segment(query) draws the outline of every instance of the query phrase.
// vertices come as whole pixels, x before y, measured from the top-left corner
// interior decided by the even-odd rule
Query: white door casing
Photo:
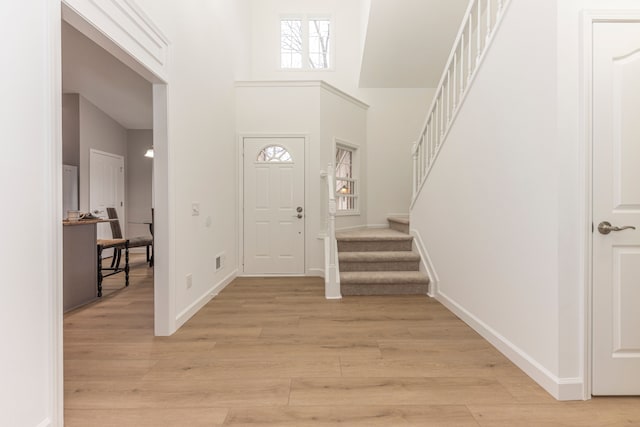
[[[124,203],[125,197],[124,164],[124,157],[117,155],[103,152],[96,150],[90,150],[90,178],[89,182],[90,190],[89,200],[90,212],[94,215],[103,218],[108,218],[106,208],[113,207],[116,209],[121,226],[122,227],[126,224],[124,215],[125,215]],[[97,237],[100,239],[108,239],[112,238],[111,229],[109,223],[99,223],[97,230]],[[126,229],[122,228],[123,235]]]
[[[251,137],[243,139],[244,157],[244,192],[243,244],[244,252],[243,261],[245,274],[304,274],[305,268],[305,139],[300,137]]]
[[[592,115],[593,149],[593,220],[594,224],[592,266],[593,285],[592,294],[592,395],[640,395],[640,122],[638,116],[640,109],[640,22],[594,22],[593,27],[592,71],[593,87]],[[605,221],[617,227],[632,226],[637,229],[626,229],[603,234],[598,229],[598,225]]]

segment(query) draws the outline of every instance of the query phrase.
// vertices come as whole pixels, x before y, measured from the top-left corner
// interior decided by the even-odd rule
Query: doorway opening
[[[123,78],[122,69],[142,81],[148,96],[147,127],[136,126],[111,126],[116,120],[105,119],[102,114],[91,114],[93,119],[101,122],[103,129],[107,128],[114,133],[148,131],[154,153],[153,159],[143,157],[149,146],[144,146],[139,160],[150,162],[151,167],[148,188],[153,214],[149,212],[139,219],[140,224],[132,224],[133,214],[125,213],[128,222],[123,226],[138,226],[144,229],[149,228],[148,220],[153,219],[154,250],[153,293],[153,322],[155,335],[169,335],[175,331],[175,317],[172,308],[169,276],[169,214],[168,172],[167,82],[163,75],[165,69],[161,67],[155,70],[144,65],[149,62],[148,58],[137,58],[134,52],[141,53],[140,47],[150,40],[165,49],[169,44],[150,22],[142,22],[137,10],[125,11],[117,16],[107,16],[108,11],[100,10],[95,4],[81,3],[77,7],[89,9],[94,8],[100,15],[79,12],[63,0],[61,28],[68,27],[104,51],[118,66],[101,68],[97,77],[103,79],[101,83],[94,85],[104,93],[87,95],[84,100],[90,110],[96,113],[96,103],[103,105],[102,109],[119,108],[126,112],[122,115],[131,118],[122,102],[116,106],[114,101],[132,93],[121,89],[120,98],[103,83],[110,78]],[[61,374],[63,357],[63,311],[62,304],[53,303],[52,312],[54,323],[54,351],[57,355],[54,381],[57,392],[55,400],[58,413],[63,413],[63,378]],[[147,36],[157,38],[137,40],[142,34],[136,31],[127,31],[128,38],[122,38],[120,46],[107,36],[113,29],[114,23],[121,31],[133,28],[139,30],[143,24],[147,24],[150,32]],[[88,212],[89,189],[88,182],[89,167],[78,174],[88,174],[84,187],[80,187],[80,197],[87,205],[79,207]],[[63,285],[62,280],[56,280],[55,300],[62,301]],[[57,33],[58,48],[64,49],[63,34]],[[59,112],[58,117],[64,117],[64,108],[55,105]],[[105,96],[106,104],[98,100],[98,95]],[[62,232],[58,238],[58,245],[62,248]],[[88,167],[89,149],[85,149],[86,161]],[[95,133],[88,137],[99,138],[101,134]],[[62,198],[61,190],[56,190],[58,197]],[[62,260],[60,256],[58,268],[62,267]],[[133,98],[130,104],[138,105]],[[62,61],[63,52],[57,57]],[[79,70],[81,79],[84,70]],[[134,155],[124,153],[132,159]],[[57,150],[64,144],[59,143]]]

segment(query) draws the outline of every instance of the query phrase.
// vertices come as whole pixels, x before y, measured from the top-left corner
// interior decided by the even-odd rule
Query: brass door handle
[[[632,229],[634,230],[637,228],[634,226],[621,226],[623,227],[612,226],[609,222],[605,221],[602,221],[598,226],[598,230],[601,234],[606,235],[613,231],[620,231],[628,229]]]

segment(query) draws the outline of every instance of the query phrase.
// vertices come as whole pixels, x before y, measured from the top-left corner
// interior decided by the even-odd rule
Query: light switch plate
[[[197,202],[192,202],[192,216],[199,216],[200,214],[200,204]]]

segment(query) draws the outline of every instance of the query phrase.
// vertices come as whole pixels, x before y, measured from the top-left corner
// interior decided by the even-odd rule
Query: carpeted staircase
[[[420,256],[411,250],[413,237],[409,234],[409,222],[407,218],[388,217],[389,228],[379,229],[362,229],[337,233],[338,253],[342,296],[355,295],[391,295],[426,294],[428,290],[429,279],[424,273],[419,271]]]

